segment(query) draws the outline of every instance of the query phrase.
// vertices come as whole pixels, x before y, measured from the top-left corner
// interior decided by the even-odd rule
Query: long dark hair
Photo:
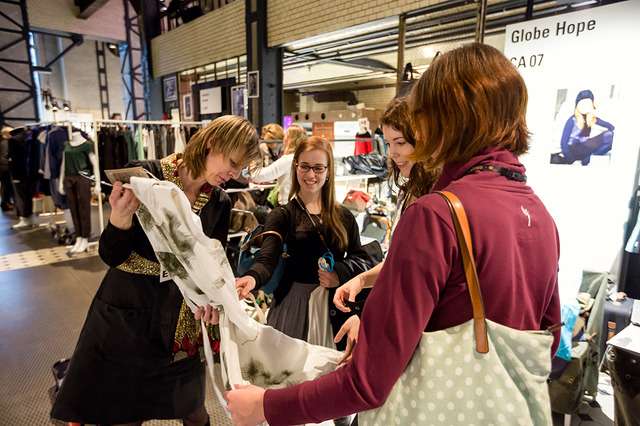
[[[328,158],[327,179],[321,190],[321,195],[323,219],[330,231],[330,240],[342,251],[346,251],[348,244],[348,239],[346,229],[343,222],[343,215],[341,205],[335,201],[334,157],[333,154],[333,149],[327,140],[318,136],[311,136],[298,145],[295,151],[291,170],[292,182],[292,186],[290,194],[290,199],[299,193],[300,189],[300,185],[297,178],[297,165],[300,155],[305,152],[318,149],[325,152]]]
[[[440,169],[433,170],[429,169],[423,162],[416,162],[411,169],[409,178],[407,179],[401,176],[400,170],[393,160],[389,158],[388,163],[388,167],[390,172],[389,179],[389,185],[392,189],[396,184],[406,197],[410,196],[417,199],[430,192],[431,189],[437,180],[440,174]],[[406,142],[416,147],[415,133],[407,99],[403,98],[396,98],[391,101],[382,115],[380,121],[381,125],[391,127],[402,134]]]

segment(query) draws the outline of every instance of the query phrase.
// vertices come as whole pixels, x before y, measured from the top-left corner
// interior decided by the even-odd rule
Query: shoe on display
[[[70,251],[75,254],[85,252],[88,246],[88,238],[78,237],[77,242],[73,249]]]
[[[11,227],[14,229],[24,229],[29,228],[35,226],[34,222],[32,217],[19,217],[19,222]]]
[[[77,237],[73,246],[69,251],[71,253],[76,253],[79,246],[82,238],[81,237]]]

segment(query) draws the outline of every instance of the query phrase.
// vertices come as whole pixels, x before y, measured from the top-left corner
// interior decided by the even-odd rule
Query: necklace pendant
[[[323,224],[323,221],[321,216],[319,219],[319,224]]]

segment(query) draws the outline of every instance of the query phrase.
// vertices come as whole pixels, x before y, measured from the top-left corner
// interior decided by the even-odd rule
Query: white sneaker
[[[31,217],[19,217],[19,222],[11,227],[14,229],[24,229],[29,228],[34,226],[33,217],[29,216]]]

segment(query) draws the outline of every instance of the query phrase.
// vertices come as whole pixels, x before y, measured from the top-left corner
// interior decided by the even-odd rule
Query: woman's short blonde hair
[[[431,65],[422,75],[412,90],[410,98],[410,110],[414,118],[418,137],[413,157],[416,161],[427,161],[434,167],[449,161],[466,161],[482,150],[492,147],[503,147],[520,156],[528,150],[530,137],[525,120],[528,96],[524,81],[513,64],[497,49],[481,43],[470,43],[436,58]]]
[[[254,126],[246,119],[238,116],[230,115],[225,115],[214,120],[194,135],[190,140],[183,153],[183,160],[193,177],[198,178],[204,173],[206,165],[206,158],[211,150],[215,154],[221,154],[226,158],[232,158],[241,168],[260,157],[258,133]]]
[[[283,127],[275,123],[265,125],[262,129],[262,139],[267,140],[277,140],[282,141],[284,138],[284,131]]]
[[[296,125],[292,125],[287,128],[285,133],[288,138],[289,142],[285,152],[285,154],[290,154],[294,153],[297,147],[304,141],[308,138],[307,131],[300,126]]]

